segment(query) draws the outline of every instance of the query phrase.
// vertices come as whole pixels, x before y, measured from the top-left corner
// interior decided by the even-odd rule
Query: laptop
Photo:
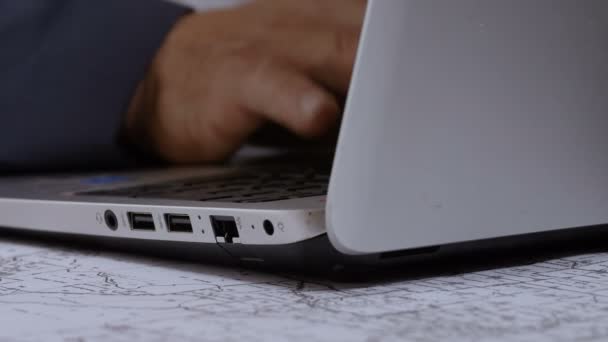
[[[287,162],[123,171],[114,173],[4,177],[0,183],[0,226],[16,230],[85,236],[134,245],[170,246],[178,252],[184,248],[212,260],[227,260],[259,265],[382,265],[462,246],[469,248],[480,242],[579,230],[608,224],[608,3],[601,0],[572,1],[568,0],[457,0],[370,0],[368,6],[361,41],[335,153],[329,162],[301,158]]]

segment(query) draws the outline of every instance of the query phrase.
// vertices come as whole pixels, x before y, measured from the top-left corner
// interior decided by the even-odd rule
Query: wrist
[[[155,147],[151,130],[154,120],[158,113],[158,108],[157,108],[159,92],[159,87],[165,55],[172,49],[171,45],[175,35],[185,18],[190,17],[192,12],[188,12],[176,21],[170,31],[168,31],[162,43],[157,50],[151,61],[143,78],[137,85],[133,93],[123,120],[123,125],[120,134],[120,141],[129,148],[140,154],[151,156],[158,156],[158,152]]]

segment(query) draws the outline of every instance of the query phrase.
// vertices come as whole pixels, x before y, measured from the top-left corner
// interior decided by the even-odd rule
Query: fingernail
[[[316,116],[319,111],[322,104],[323,99],[318,94],[310,93],[303,96],[300,100],[300,106],[302,113],[306,116]]]

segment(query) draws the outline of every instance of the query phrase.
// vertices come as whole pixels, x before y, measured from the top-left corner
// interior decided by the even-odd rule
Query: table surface
[[[608,253],[589,253],[503,267],[446,275],[439,274],[420,277],[395,276],[360,282],[337,282],[318,277],[262,273],[234,268],[225,268],[109,251],[86,249],[13,238],[3,238],[0,243],[0,341],[257,341],[315,341],[320,340],[347,341],[436,341],[448,339],[452,341],[608,341]]]

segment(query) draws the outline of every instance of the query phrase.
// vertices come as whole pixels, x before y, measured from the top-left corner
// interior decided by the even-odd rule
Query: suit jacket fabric
[[[187,7],[158,0],[0,0],[0,116],[1,120],[0,143],[0,170],[16,170],[79,167],[111,167],[127,165],[133,158],[116,140],[126,110],[138,82],[142,79],[149,64],[167,33],[178,18],[188,11]]]

